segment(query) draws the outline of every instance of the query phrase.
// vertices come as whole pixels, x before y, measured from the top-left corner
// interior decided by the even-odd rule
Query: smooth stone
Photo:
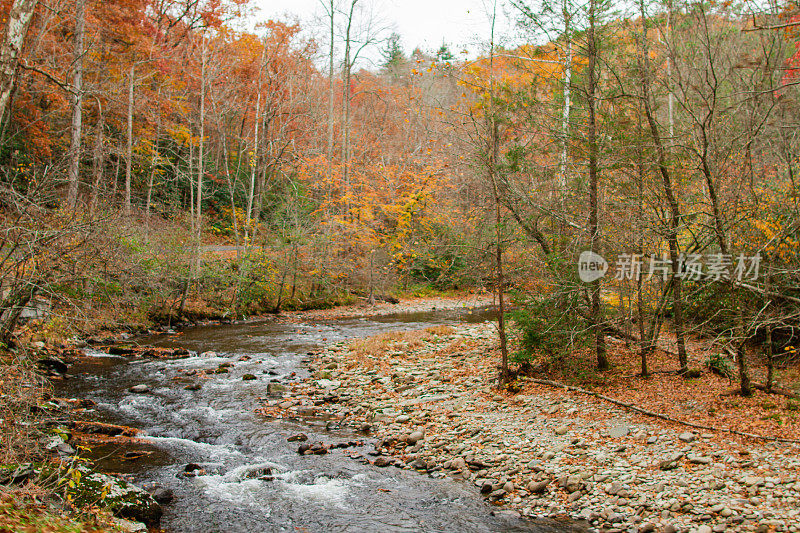
[[[612,438],[621,438],[627,436],[630,432],[630,428],[626,425],[617,425],[619,426],[612,427],[609,431],[609,436]]]

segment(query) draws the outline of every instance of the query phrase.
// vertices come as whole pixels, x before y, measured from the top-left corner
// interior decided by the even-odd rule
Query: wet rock
[[[139,385],[132,386],[129,390],[129,392],[137,394],[142,394],[147,393],[151,390],[149,386],[145,384],[137,384]]]
[[[289,442],[304,442],[308,440],[308,438],[306,434],[301,433],[294,435],[290,436],[287,440]]]
[[[194,383],[188,385],[184,387],[185,390],[192,391],[196,391],[201,390],[202,386],[202,385],[198,383]]]
[[[182,475],[185,477],[192,477],[205,475],[205,471],[199,464],[195,463],[188,463],[184,468]]]
[[[273,382],[270,382],[267,386],[267,393],[271,395],[278,395],[284,393],[289,389],[287,387],[281,384]]]
[[[242,380],[246,381],[255,380],[257,379],[255,375],[251,374],[245,374],[242,376]]]
[[[393,458],[383,456],[379,456],[373,461],[374,466],[379,467],[387,467],[393,464],[394,462]]]
[[[372,428],[372,426],[368,423],[364,423],[359,427],[360,431],[365,432],[365,433],[370,431]]]
[[[273,481],[274,477],[272,468],[268,467],[256,467],[248,470],[244,473],[243,479],[254,479],[264,481]]]
[[[171,503],[174,499],[174,495],[173,490],[161,487],[159,487],[154,489],[151,493],[152,496],[155,501],[160,504],[166,504]]]
[[[328,449],[323,443],[319,442],[315,442],[311,444],[305,443],[298,447],[298,453],[301,455],[323,455],[328,453]]]
[[[54,357],[49,358],[39,359],[36,364],[47,370],[63,375],[67,373],[68,369],[68,365],[61,360]]]

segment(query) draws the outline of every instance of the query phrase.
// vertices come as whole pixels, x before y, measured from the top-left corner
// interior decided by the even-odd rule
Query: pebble
[[[585,519],[593,529],[628,533],[753,531],[758,527],[784,531],[799,518],[800,481],[785,474],[800,471],[799,447],[751,444],[748,451],[732,447],[719,435],[681,431],[631,416],[626,410],[578,396],[565,396],[562,391],[542,389],[534,393],[500,396],[490,385],[497,372],[484,356],[496,344],[496,335],[493,324],[456,325],[457,334],[408,346],[394,344],[390,356],[372,368],[354,364],[345,345],[331,345],[314,355],[316,368],[333,368],[338,385],[335,401],[321,401],[331,392],[317,389],[314,378],[292,388],[291,399],[300,404],[309,400],[356,429],[367,422],[379,441],[374,464],[383,467],[393,464],[435,475],[448,475],[470,482],[489,499],[513,508],[524,516]],[[455,352],[437,352],[455,340],[461,343]]]

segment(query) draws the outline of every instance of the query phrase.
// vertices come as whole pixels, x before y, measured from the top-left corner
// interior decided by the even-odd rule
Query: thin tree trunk
[[[637,167],[637,254],[641,259],[644,255],[644,229],[643,225],[644,215],[644,189],[645,173],[643,153],[641,148],[636,150],[638,156]],[[643,282],[641,273],[636,276],[637,282],[637,320],[640,342],[639,348],[641,363],[641,374],[643,378],[649,376],[648,361],[649,352],[647,348],[648,344],[645,340],[645,326],[644,322],[645,318],[643,296]],[[641,119],[641,112],[637,109],[637,137],[641,143],[643,137],[643,129]],[[656,320],[656,316],[652,319]]]
[[[592,252],[599,253],[600,247],[598,185],[599,180],[598,171],[598,161],[599,145],[596,118],[597,74],[596,70],[598,53],[595,33],[596,25],[596,0],[590,0],[589,13],[589,26],[587,31],[588,59],[588,85],[587,89],[588,111],[588,127],[587,138],[589,146],[589,158],[588,162],[589,180],[589,218],[588,222]],[[601,278],[592,282],[591,289],[590,320],[594,335],[598,370],[603,371],[609,369],[605,340],[605,334],[600,326],[601,318]]]
[[[153,146],[153,152],[151,160],[151,169],[148,181],[146,203],[146,219],[145,217],[146,230],[149,229],[149,222],[151,206],[153,185],[154,185],[154,179],[159,158],[159,152],[158,150],[162,124],[160,108],[156,110],[157,116],[157,120],[154,145]],[[159,85],[157,93],[157,99],[156,106],[159,105],[161,93],[161,88]]]
[[[71,135],[68,172],[68,182],[67,205],[74,210],[77,203],[81,154],[82,113],[83,93],[83,66],[85,23],[85,0],[76,0],[76,8],[73,79],[72,112],[72,118],[70,131]]]
[[[568,165],[568,146],[569,122],[571,107],[571,79],[573,54],[570,29],[570,15],[567,8],[567,1],[564,0],[563,6],[564,28],[564,38],[566,39],[567,53],[564,63],[564,67],[563,84],[564,84],[562,117],[561,146],[559,186],[559,195],[562,209],[564,205],[566,193]]]
[[[498,183],[497,170],[499,159],[499,145],[500,139],[498,122],[495,116],[494,99],[495,95],[494,66],[494,36],[496,17],[496,0],[493,6],[489,66],[490,83],[488,116],[489,120],[488,143],[488,171],[493,193],[495,208],[496,253],[495,258],[497,283],[496,290],[498,301],[498,326],[501,354],[501,368],[499,376],[499,383],[501,387],[506,385],[510,379],[510,374],[508,364],[508,350],[505,326],[505,312],[503,258],[503,238],[500,193]]]
[[[201,60],[201,79],[199,140],[198,159],[198,166],[196,202],[196,243],[195,272],[199,274],[201,248],[202,226],[202,199],[204,172],[204,152],[205,120],[206,76],[206,51],[205,36],[204,34],[202,39]]]
[[[358,0],[351,0],[350,10],[345,35],[345,52],[343,68],[343,114],[342,137],[342,155],[344,194],[346,199],[345,204],[346,212],[349,212],[350,202],[349,197],[351,190],[349,162],[350,158],[350,113],[351,111],[350,92],[351,70],[352,66],[350,62],[351,44],[351,31],[354,15],[354,10]]]
[[[774,359],[772,339],[772,325],[770,321],[770,313],[772,305],[771,299],[765,304],[765,315],[767,319],[765,338],[765,354],[767,366],[767,373],[765,385],[765,389],[767,393],[771,393],[773,389],[774,379]],[[771,267],[768,268],[765,285],[765,294],[769,293],[772,283],[772,274]]]
[[[250,181],[247,198],[245,233],[246,246],[249,241],[250,233],[250,228],[253,211],[253,204],[255,192],[257,165],[259,158],[258,150],[259,148],[259,132],[260,110],[261,95],[260,90],[260,79],[259,82],[259,92],[257,96],[255,122],[254,121],[253,153],[251,163]]]
[[[652,108],[650,90],[649,56],[646,24],[645,23],[640,46],[641,50],[641,55],[642,86],[645,115],[649,126],[651,136],[656,148],[658,166],[670,213],[668,240],[672,270],[671,278],[673,295],[673,318],[678,350],[679,372],[683,374],[688,370],[688,360],[686,352],[683,318],[682,285],[680,274],[679,248],[677,239],[680,223],[680,214],[679,205],[675,196],[667,160],[666,151],[662,142]],[[646,21],[644,3],[640,0],[640,9],[642,20]]]
[[[188,145],[189,150],[188,159],[188,163],[187,174],[189,195],[190,211],[190,227],[191,233],[193,236],[195,229],[195,197],[194,192],[195,188],[194,181],[194,152],[193,143],[190,138]]]
[[[749,371],[749,366],[746,359],[745,341],[744,332],[744,304],[741,294],[737,294],[736,325],[736,350],[737,362],[740,380],[740,391],[742,396],[752,396],[752,386]]]
[[[96,128],[93,150],[93,163],[92,192],[90,204],[90,209],[92,212],[97,208],[102,180],[105,154],[104,155],[103,146],[105,123],[102,106],[98,99],[98,118]]]
[[[128,102],[127,111],[127,126],[126,149],[125,186],[125,199],[124,208],[126,216],[131,214],[131,182],[132,160],[133,132],[134,89],[135,79],[134,81],[135,72],[135,68],[132,63],[129,70]]]
[[[328,161],[328,192],[333,185],[333,166],[334,144],[334,54],[335,36],[334,21],[335,11],[334,0],[330,0],[330,35],[329,58],[328,95],[328,115],[327,119],[328,137],[327,153]]]

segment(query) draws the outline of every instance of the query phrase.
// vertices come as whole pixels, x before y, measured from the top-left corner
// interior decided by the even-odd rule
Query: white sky
[[[459,59],[465,57],[458,52],[467,48],[473,58],[481,47],[480,42],[488,42],[491,28],[490,20],[492,4],[491,0],[360,0],[362,4],[375,6],[374,11],[401,36],[401,42],[407,56],[418,46],[426,51],[436,51],[444,40]],[[286,20],[285,14],[290,13],[300,18],[306,28],[311,27],[310,21],[324,13],[319,0],[255,0],[260,10],[257,15],[259,22],[271,19]],[[496,41],[503,42],[501,37],[513,31],[513,23],[507,16],[502,1],[498,1],[496,31]],[[327,34],[320,27],[322,43],[327,40]],[[373,59],[381,57],[374,52],[369,55]]]

